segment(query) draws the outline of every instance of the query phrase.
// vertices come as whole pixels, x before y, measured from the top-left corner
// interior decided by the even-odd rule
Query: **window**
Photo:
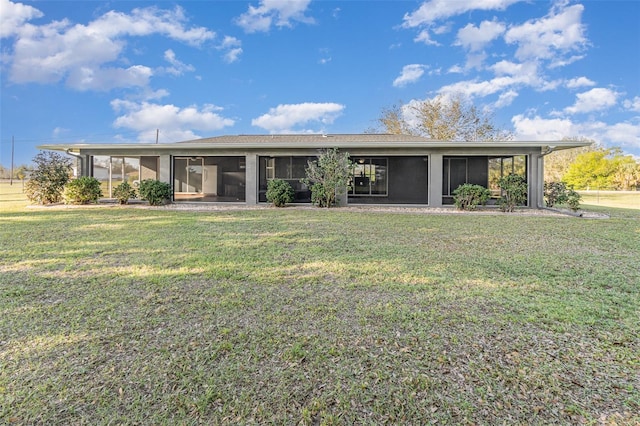
[[[488,162],[488,171],[489,175],[488,182],[488,187],[491,191],[493,197],[499,197],[501,194],[500,188],[498,182],[501,177],[511,174],[519,175],[526,178],[526,156],[522,155],[516,156],[489,157]]]
[[[468,159],[466,158],[445,157],[443,160],[443,196],[452,196],[454,191],[462,184],[468,183]]]
[[[349,195],[354,196],[388,196],[388,180],[387,176],[388,166],[388,162],[386,158],[352,158],[355,164],[354,172]]]
[[[101,186],[104,196],[108,197],[112,197],[112,190],[120,184],[126,182],[133,185],[140,180],[140,157],[108,156],[93,156],[92,175],[101,182]]]

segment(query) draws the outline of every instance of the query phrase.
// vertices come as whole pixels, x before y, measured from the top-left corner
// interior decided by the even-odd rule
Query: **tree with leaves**
[[[41,204],[50,204],[62,201],[64,187],[71,178],[72,168],[72,160],[69,158],[57,153],[49,151],[43,151],[36,155],[33,160],[35,166],[30,178],[25,185],[25,193],[27,197],[32,203]]]
[[[575,160],[569,167],[562,179],[568,184],[578,189],[605,189],[628,190],[635,189],[640,183],[640,165],[634,158],[629,155],[624,156],[620,148],[599,148],[597,150],[583,153],[577,156]]]
[[[345,152],[340,152],[337,148],[322,150],[317,160],[309,161],[306,170],[306,177],[300,181],[309,186],[311,192],[312,202],[319,207],[325,207],[329,208],[335,204],[339,196],[344,195],[348,187],[353,171],[353,164],[349,158],[349,154]]]
[[[597,143],[590,139],[582,137],[566,137],[562,140],[585,142],[591,142],[591,145],[587,146],[563,150],[555,151],[544,157],[544,180],[548,182],[559,182],[561,181],[571,165],[576,159],[580,155],[584,153],[596,151],[602,148]]]
[[[408,104],[399,103],[383,109],[381,115],[376,121],[376,127],[370,132],[396,134],[407,134],[426,137],[433,140],[450,141],[486,141],[509,140],[513,139],[513,135],[509,132],[498,127],[494,122],[491,114],[482,111],[468,101],[461,94],[450,97],[439,95],[434,98],[420,101],[413,101]]]

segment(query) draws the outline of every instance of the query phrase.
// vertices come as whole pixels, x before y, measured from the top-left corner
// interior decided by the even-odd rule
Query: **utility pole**
[[[12,187],[13,182],[13,178],[14,162],[14,136],[12,136],[11,155],[11,161],[10,180],[10,184]]]

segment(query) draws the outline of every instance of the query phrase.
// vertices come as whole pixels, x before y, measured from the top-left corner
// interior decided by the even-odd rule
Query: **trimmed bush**
[[[100,181],[93,177],[84,176],[70,181],[66,185],[63,191],[64,204],[84,204],[97,203],[99,198],[102,197],[102,191],[100,185]]]
[[[119,185],[113,190],[113,196],[115,197],[119,204],[128,204],[130,198],[136,198],[136,191],[128,182],[124,182]]]
[[[490,190],[480,185],[470,184],[466,183],[461,185],[453,191],[454,201],[457,208],[461,210],[475,210],[478,205],[485,205],[489,199],[491,194]]]
[[[171,199],[172,191],[171,184],[151,179],[147,179],[140,182],[138,192],[142,200],[148,201],[150,206],[157,206],[165,204]]]
[[[528,186],[525,178],[519,175],[511,174],[502,177],[498,180],[498,184],[501,188],[502,194],[498,201],[499,206],[503,212],[513,212],[516,206],[521,205],[526,202],[527,198]]]
[[[50,204],[62,201],[64,188],[69,181],[72,170],[72,160],[59,154],[49,151],[43,151],[36,155],[33,159],[35,166],[30,178],[25,185],[25,193],[30,202],[37,204]]]
[[[273,179],[268,182],[267,187],[266,198],[268,202],[272,202],[276,207],[284,207],[288,203],[293,202],[295,193],[293,188],[287,181],[280,179]]]

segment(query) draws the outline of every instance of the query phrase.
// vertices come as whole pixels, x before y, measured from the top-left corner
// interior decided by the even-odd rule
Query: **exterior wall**
[[[428,184],[425,197],[412,199],[411,202],[437,207],[443,205],[442,187],[443,183],[443,158],[450,156],[481,157],[515,155],[528,155],[529,207],[543,207],[543,179],[542,170],[544,162],[540,146],[516,147],[486,143],[486,147],[480,146],[462,148],[453,143],[443,146],[407,147],[395,147],[391,144],[339,148],[354,157],[385,157],[390,159],[398,157],[427,158],[426,170],[418,172],[406,170],[396,176],[390,175],[389,194],[399,189],[406,196],[406,189],[401,186],[409,187],[416,179],[421,180],[424,175]],[[209,147],[173,144],[169,147],[163,145],[120,148],[118,145],[102,146],[99,150],[90,147],[79,149],[81,175],[86,176],[91,175],[91,155],[158,157],[157,179],[172,184],[172,157],[177,156],[210,156],[223,157],[227,156],[244,157],[246,162],[246,196],[245,203],[250,205],[259,203],[260,180],[258,160],[260,156],[317,156],[320,150],[314,147],[300,147],[270,146],[269,141],[265,139],[264,148],[256,146],[242,149],[220,145]],[[389,199],[389,203],[407,203],[401,199],[395,200]],[[348,202],[359,203],[357,197],[349,197]],[[141,169],[146,166],[141,161]],[[397,177],[397,182],[391,181]]]

